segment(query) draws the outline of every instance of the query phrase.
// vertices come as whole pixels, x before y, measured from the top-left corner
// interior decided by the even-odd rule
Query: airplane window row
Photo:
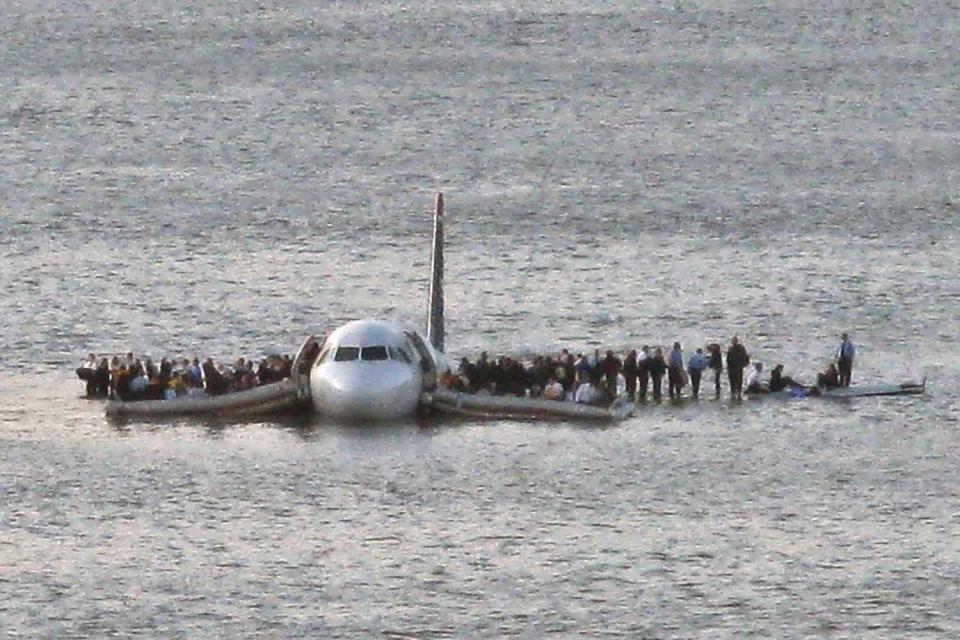
[[[403,348],[392,346],[388,347],[379,345],[360,348],[344,346],[329,349],[320,357],[320,362],[327,362],[332,354],[332,360],[337,362],[354,361],[358,359],[366,361],[383,361],[391,359],[407,363],[413,362],[409,355]]]

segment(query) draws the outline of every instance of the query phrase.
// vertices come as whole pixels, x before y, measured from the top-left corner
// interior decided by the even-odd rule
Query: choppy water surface
[[[0,315],[0,626],[7,637],[473,637],[516,636],[953,638],[960,633],[957,438],[958,249],[957,7],[945,2],[844,8],[823,4],[759,6],[741,2],[579,6],[572,3],[291,3],[282,9],[260,3],[90,2],[74,8],[24,1],[0,9],[0,250]],[[257,423],[110,423],[98,403],[83,400],[71,370],[87,351],[231,357],[295,349],[302,337],[355,317],[378,316],[419,325],[425,312],[431,201],[438,189],[448,198],[448,339],[453,355],[684,342],[687,347],[740,334],[755,358],[807,378],[829,358],[840,331],[851,331],[860,348],[855,380],[931,377],[927,396],[834,402],[724,401],[648,407],[618,426],[426,420],[366,429],[303,418]]]

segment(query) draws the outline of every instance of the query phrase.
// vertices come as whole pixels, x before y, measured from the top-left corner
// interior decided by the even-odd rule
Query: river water
[[[960,537],[958,256],[960,55],[956,3],[754,3],[388,2],[88,2],[72,5],[26,0],[0,8],[0,285],[0,628],[6,638],[132,638],[308,637],[953,638],[960,634]],[[447,333],[451,356],[577,350],[743,339],[754,358],[807,380],[828,361],[843,330],[859,345],[854,382],[930,378],[924,397],[820,401],[708,401],[648,406],[617,426],[424,419],[384,426],[342,425],[307,417],[261,422],[108,422],[101,403],[84,400],[73,370],[86,352],[229,358],[294,351],[304,337],[358,317],[382,317],[420,327],[426,308],[432,200],[439,190],[447,196]]]

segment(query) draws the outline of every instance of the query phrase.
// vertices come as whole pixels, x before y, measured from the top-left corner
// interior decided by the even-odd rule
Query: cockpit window
[[[336,349],[336,353],[334,359],[336,362],[350,361],[358,359],[361,350],[357,347],[345,347],[341,346]]]
[[[391,358],[398,361],[404,362],[409,364],[411,361],[408,355],[402,348],[390,346],[389,351]]]
[[[389,359],[387,347],[383,346],[371,346],[369,347],[363,347],[361,354],[361,359],[368,361],[380,361]]]

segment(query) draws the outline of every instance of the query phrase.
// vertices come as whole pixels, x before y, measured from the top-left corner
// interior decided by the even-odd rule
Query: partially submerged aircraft
[[[341,420],[378,421],[397,419],[412,415],[422,407],[429,407],[440,412],[499,418],[541,419],[546,418],[602,420],[625,418],[632,414],[632,404],[618,398],[609,408],[543,399],[460,393],[444,387],[440,381],[451,369],[444,352],[445,340],[443,283],[444,267],[444,203],[442,194],[438,194],[435,209],[428,316],[425,336],[391,322],[370,319],[352,321],[334,330],[316,350],[316,336],[306,338],[294,358],[291,379],[225,395],[126,402],[118,400],[108,401],[106,411],[112,415],[165,415],[180,414],[251,415],[307,405],[322,415]],[[862,395],[893,395],[923,393],[926,380],[923,384],[881,385],[832,391],[824,394],[833,397],[854,397]]]
[[[306,339],[294,358],[292,376],[288,380],[248,390],[212,397],[130,402],[112,400],[107,403],[107,414],[119,415],[223,414],[248,415],[306,404],[322,415],[341,420],[378,421],[409,417],[425,405],[441,412],[500,417],[536,418],[547,417],[605,419],[627,417],[630,405],[618,401],[612,409],[532,398],[509,398],[455,393],[439,384],[444,374],[450,372],[450,363],[444,354],[445,338],[443,281],[444,271],[444,203],[442,194],[438,194],[435,208],[429,301],[426,336],[388,321],[368,319],[352,321],[335,329],[322,343],[318,352],[314,351],[315,335]]]

